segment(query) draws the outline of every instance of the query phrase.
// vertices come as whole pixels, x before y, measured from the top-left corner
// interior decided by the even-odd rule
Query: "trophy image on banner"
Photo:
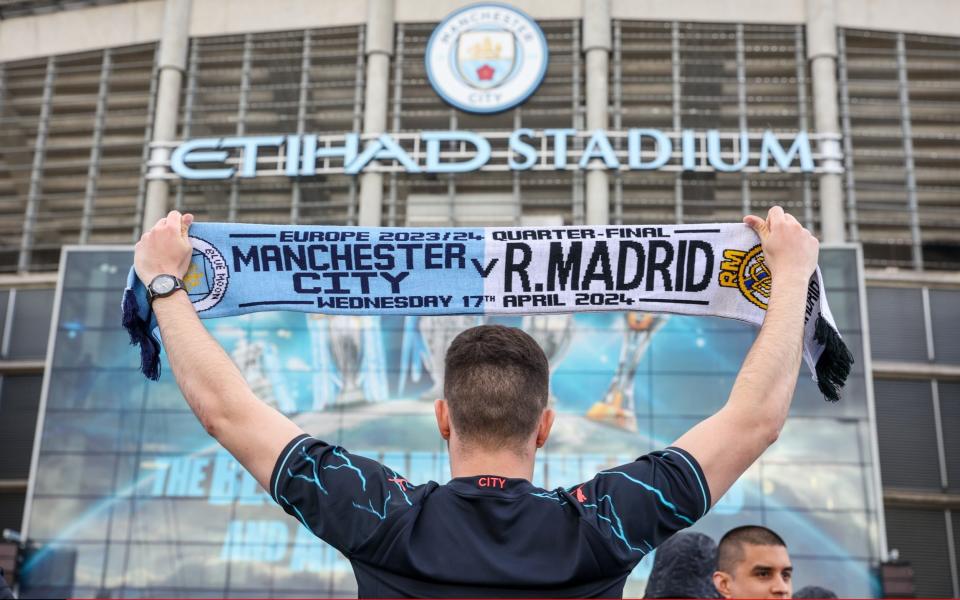
[[[340,389],[333,404],[339,405],[356,404],[366,400],[361,380],[364,345],[364,317],[336,315],[329,318],[329,341],[332,360],[338,375],[340,383]]]
[[[528,333],[542,348],[548,360],[551,378],[554,371],[568,349],[573,335],[573,315],[569,314],[524,315],[521,328]],[[555,403],[555,399],[551,391],[549,400],[551,404]]]
[[[444,373],[446,352],[455,337],[464,330],[478,325],[478,317],[471,315],[456,316],[420,317],[418,321],[418,329],[423,342],[424,352],[423,363],[433,382],[432,387],[423,393],[420,398],[425,401],[432,401],[444,397]]]
[[[603,399],[592,406],[586,413],[587,418],[631,431],[637,431],[634,398],[634,380],[639,364],[649,347],[654,334],[666,323],[668,316],[639,312],[626,312],[626,326],[617,371]]]

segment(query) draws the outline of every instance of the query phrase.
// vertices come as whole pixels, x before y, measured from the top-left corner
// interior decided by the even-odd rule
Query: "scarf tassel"
[[[150,335],[149,324],[139,316],[139,305],[136,293],[133,289],[127,288],[124,292],[122,303],[122,324],[130,336],[130,345],[139,346],[141,362],[140,370],[149,380],[157,381],[160,376],[159,343]]]
[[[814,335],[816,342],[823,346],[824,350],[816,364],[815,370],[819,389],[826,399],[832,402],[837,402],[840,398],[840,390],[850,373],[854,358],[836,330],[821,315],[817,316]]]

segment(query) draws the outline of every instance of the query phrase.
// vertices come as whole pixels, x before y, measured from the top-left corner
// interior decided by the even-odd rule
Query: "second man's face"
[[[792,594],[792,567],[787,549],[782,546],[743,544],[744,559],[738,563],[733,573],[722,573],[715,581],[719,592],[726,598],[790,598]]]

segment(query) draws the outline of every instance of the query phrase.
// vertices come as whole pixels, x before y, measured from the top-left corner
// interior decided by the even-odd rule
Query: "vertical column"
[[[109,87],[109,79],[112,69],[112,50],[108,48],[103,51],[98,89],[98,93],[90,151],[79,241],[80,245],[88,243],[92,226],[92,220],[100,166],[102,139],[107,106],[107,99]]]
[[[170,149],[162,144],[175,141],[181,88],[186,64],[189,41],[189,29],[192,0],[166,0],[163,26],[159,46],[158,83],[149,162],[149,173],[154,176],[147,184],[142,226],[145,231],[166,214],[169,194],[169,182],[163,178],[170,156]]]
[[[360,131],[362,126],[365,74],[364,70],[365,60],[365,48],[366,30],[362,26],[358,28],[355,68],[354,93],[354,104],[351,131],[356,132]],[[356,225],[359,185],[356,177],[349,177],[349,200],[347,208],[346,226]]]
[[[747,131],[748,126],[747,117],[745,57],[744,30],[742,24],[737,24],[735,31],[737,87],[738,95],[738,124],[740,131]],[[740,177],[741,185],[742,214],[752,214],[749,179],[746,173],[741,172]],[[740,155],[747,152],[747,148],[738,148]]]
[[[912,265],[914,269],[922,269],[923,264],[921,231],[919,226],[917,188],[915,171],[914,150],[912,142],[912,124],[909,95],[909,88],[904,33],[898,32],[896,38],[896,54],[898,77],[898,95],[900,112],[906,181],[907,205],[911,236],[912,258]]]
[[[842,29],[838,29],[837,34],[838,56],[838,77],[840,89],[840,102],[843,143],[846,197],[846,216],[849,229],[850,242],[859,242],[859,219],[857,210],[852,141],[852,130],[851,121],[845,34]]]
[[[622,22],[618,19],[613,25],[613,129],[617,131],[622,130],[623,118],[623,62],[622,39]],[[618,170],[614,175],[614,210],[613,223],[618,224],[623,224],[623,179],[622,172]],[[624,140],[620,137],[616,137],[615,148],[619,153],[622,149]]]
[[[191,136],[192,125],[197,88],[197,75],[199,55],[199,43],[192,43],[190,47],[187,74],[187,80],[184,104],[182,130],[182,135],[183,139],[189,139]],[[182,180],[177,183],[174,204],[174,208],[179,211],[183,211],[184,199],[184,184]]]
[[[572,42],[572,52],[571,61],[572,71],[571,110],[572,128],[577,131],[584,130],[584,115],[581,109],[581,61],[582,21],[574,21],[571,28]],[[576,166],[571,175],[571,224],[584,224],[584,195],[583,174]],[[584,139],[579,135],[572,138],[572,148],[578,154],[584,149]]]
[[[302,40],[301,65],[301,74],[299,86],[297,120],[296,131],[297,135],[302,137],[305,132],[306,115],[309,98],[311,59],[311,31],[305,29]],[[290,220],[291,224],[298,224],[300,217],[301,191],[299,178],[293,181],[291,193],[291,199]]]
[[[583,0],[583,51],[585,55],[586,89],[586,128],[590,131],[607,128],[608,104],[608,65],[611,48],[611,25],[609,0]],[[609,220],[609,182],[607,170],[603,169],[588,170],[586,176],[586,224],[607,224]]]
[[[143,225],[146,201],[147,177],[151,152],[151,142],[153,138],[154,117],[156,112],[156,102],[158,83],[157,70],[160,60],[160,49],[158,43],[153,52],[150,81],[147,102],[147,117],[144,130],[141,157],[141,166],[136,200],[134,226],[132,232],[132,242],[137,242],[141,236]],[[178,187],[183,187],[181,182]]]
[[[32,163],[20,250],[18,261],[18,272],[27,272],[30,267],[35,233],[36,221],[42,188],[43,170],[45,162],[45,149],[48,136],[54,82],[56,70],[56,64],[55,57],[50,56],[47,61],[40,111],[34,148],[34,154]]]
[[[821,135],[819,150],[823,158],[822,165],[823,171],[819,177],[821,232],[822,240],[827,243],[839,243],[845,240],[845,225],[841,174],[842,176],[841,153],[839,139],[837,90],[835,75],[837,55],[834,0],[806,0],[806,21],[807,55],[810,65],[813,93],[814,120],[817,133]]]
[[[671,89],[672,101],[672,126],[675,133],[675,139],[680,140],[682,128],[681,83],[681,68],[679,24],[674,20],[671,24],[671,73],[672,85]],[[683,188],[682,171],[678,171],[675,175],[674,182],[675,221],[678,225],[684,223]]]
[[[802,25],[796,25],[794,30],[795,64],[797,85],[798,119],[798,124],[801,131],[807,131],[809,127],[808,118],[807,81],[804,54],[804,38]],[[812,231],[814,227],[811,184],[809,174],[803,173],[803,194],[804,226]]]
[[[235,136],[240,137],[246,136],[246,119],[249,103],[249,97],[251,82],[253,39],[251,32],[244,35],[242,55],[240,91],[238,102],[237,122]],[[238,213],[239,185],[238,179],[236,177],[231,180],[228,202],[228,221],[232,222],[237,220]]]
[[[390,61],[393,51],[394,15],[394,0],[368,0],[367,5],[366,40],[366,86],[364,104],[363,135],[377,135],[386,132],[387,118]],[[383,185],[382,173],[364,172],[360,177],[359,212],[359,225],[364,226],[380,226],[382,217]]]
[[[396,35],[396,55],[394,59],[394,78],[392,104],[391,132],[395,133],[399,132],[401,124],[402,96],[403,84],[403,68],[405,48],[405,30],[403,24],[398,24]],[[389,176],[388,216],[387,226],[396,226],[397,215],[398,185],[398,176],[396,172],[391,172]]]

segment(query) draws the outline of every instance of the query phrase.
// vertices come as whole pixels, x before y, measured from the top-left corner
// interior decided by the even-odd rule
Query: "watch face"
[[[176,282],[171,276],[159,276],[153,281],[151,286],[154,293],[160,295],[168,293],[174,289]]]

